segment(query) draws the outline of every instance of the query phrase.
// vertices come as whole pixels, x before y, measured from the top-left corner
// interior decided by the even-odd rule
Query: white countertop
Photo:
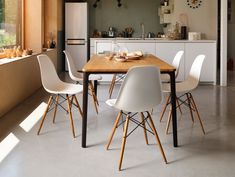
[[[171,43],[183,43],[181,42],[186,43],[207,43],[216,42],[216,40],[171,40],[164,38],[143,38],[145,39],[139,38],[121,38],[117,37],[119,38],[90,38],[90,40],[100,40],[104,41],[111,40],[116,40],[126,42],[132,42],[136,43],[141,42],[154,42]]]

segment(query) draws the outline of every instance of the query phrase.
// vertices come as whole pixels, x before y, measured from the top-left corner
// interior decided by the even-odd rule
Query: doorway
[[[228,86],[235,86],[235,50],[234,46],[235,36],[234,30],[235,32],[235,1],[231,0],[228,0],[228,5],[227,9],[228,17],[228,31],[227,52],[227,78]]]

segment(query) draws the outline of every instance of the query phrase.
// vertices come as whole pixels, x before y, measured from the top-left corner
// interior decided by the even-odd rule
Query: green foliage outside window
[[[19,10],[18,2],[19,4],[20,0],[0,0],[0,48],[6,46],[12,45],[16,45],[17,41],[17,37],[16,33],[18,30],[16,29],[20,27],[17,23],[19,22],[19,13],[18,8]]]

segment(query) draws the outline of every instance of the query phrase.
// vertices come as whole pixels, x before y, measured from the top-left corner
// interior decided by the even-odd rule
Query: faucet
[[[141,25],[142,35],[141,33],[141,38],[144,39],[145,38],[145,34],[144,23],[139,24]]]

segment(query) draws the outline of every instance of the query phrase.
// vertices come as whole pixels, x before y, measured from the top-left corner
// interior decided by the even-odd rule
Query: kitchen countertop
[[[181,42],[188,43],[196,43],[200,42],[201,43],[216,42],[216,40],[172,40],[164,38],[143,38],[145,39],[139,38],[122,38],[118,37],[116,38],[90,38],[90,40],[105,40],[103,41],[112,40],[120,40],[124,42],[152,42],[163,42],[170,43],[168,42],[175,43],[183,43]]]

